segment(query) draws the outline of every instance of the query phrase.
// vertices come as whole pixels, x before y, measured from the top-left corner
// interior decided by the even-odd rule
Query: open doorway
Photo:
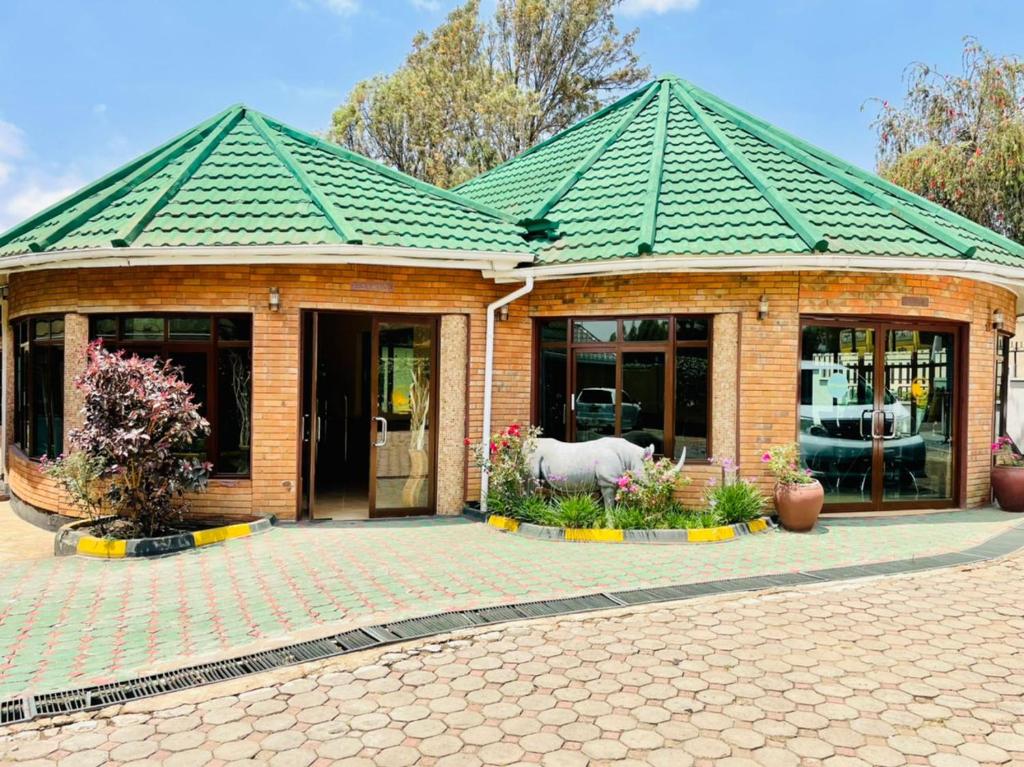
[[[353,313],[309,312],[303,316],[302,505],[308,519],[347,520],[434,513],[434,440],[436,319],[431,318],[380,316]]]

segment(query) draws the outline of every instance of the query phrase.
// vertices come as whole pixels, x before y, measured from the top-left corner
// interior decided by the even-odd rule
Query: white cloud
[[[18,127],[11,123],[0,120],[0,156],[12,158],[20,158],[25,154],[24,134]]]
[[[438,12],[441,8],[441,4],[440,0],[410,0],[411,4],[417,9],[430,12]]]
[[[107,105],[103,103],[98,103],[93,106],[92,110],[93,114],[98,116],[106,113],[107,109]]]
[[[652,13],[660,15],[673,11],[692,11],[699,5],[700,0],[625,0],[620,7],[621,12],[626,15],[642,15],[648,13]]]
[[[4,229],[31,216],[74,192],[82,186],[82,181],[72,174],[54,178],[38,177],[20,184],[18,190],[12,194],[0,199],[0,229]]]

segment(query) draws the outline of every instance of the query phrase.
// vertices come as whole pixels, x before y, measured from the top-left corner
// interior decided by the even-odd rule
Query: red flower
[[[466,446],[470,446],[472,443],[471,439],[467,437],[467,438],[464,439],[464,445]]]
[[[509,426],[507,431],[508,435],[512,437],[520,437],[521,433],[519,424],[513,424]]]

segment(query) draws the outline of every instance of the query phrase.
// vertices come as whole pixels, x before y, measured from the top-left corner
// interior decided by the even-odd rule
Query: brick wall
[[[967,501],[971,506],[987,501],[993,393],[993,332],[990,327],[991,310],[1000,307],[1008,319],[1015,316],[1015,298],[1008,290],[963,279],[909,275],[781,272],[758,274],[642,275],[539,282],[531,295],[510,306],[509,320],[497,323],[493,427],[529,420],[532,373],[532,318],[541,316],[694,313],[715,314],[714,442],[739,444],[738,458],[746,475],[761,472],[758,457],[764,445],[793,440],[797,432],[796,378],[800,313],[924,317],[970,323],[970,387],[967,420]],[[305,308],[460,315],[468,338],[468,434],[475,437],[481,432],[485,305],[515,286],[495,285],[473,272],[344,266],[283,265],[243,267],[166,267],[53,271],[11,275],[10,318],[51,312],[201,311],[248,312],[253,313],[253,447],[251,480],[218,480],[194,503],[197,511],[271,512],[292,519],[297,510],[299,392],[301,365],[300,310]],[[14,447],[10,451],[10,485],[19,496],[39,507],[64,510],[55,489]],[[461,474],[466,468],[447,441],[462,429],[442,423],[446,443],[438,460],[441,470]],[[69,339],[67,369],[71,372],[85,339]],[[271,285],[281,289],[281,311],[269,312],[266,299]],[[466,496],[475,499],[480,484],[476,470],[465,475]],[[695,494],[712,468],[691,466]],[[769,318],[757,320],[757,303],[763,292],[769,301]],[[445,510],[454,503],[450,478],[443,480]],[[456,361],[444,348],[445,320],[442,326],[442,366]],[[928,301],[928,307],[905,305],[906,297]],[[734,422],[732,437],[718,416]],[[739,370],[728,370],[728,359],[739,359]],[[12,355],[4,357],[10,377]],[[449,418],[460,419],[457,406]]]

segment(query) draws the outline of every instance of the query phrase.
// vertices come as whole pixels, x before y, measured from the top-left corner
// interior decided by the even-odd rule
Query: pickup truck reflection
[[[843,364],[803,360],[801,364],[800,445],[804,461],[828,490],[844,488],[870,495],[873,444],[872,431],[883,440],[885,483],[916,487],[925,472],[926,444],[913,423],[910,408],[888,390],[883,392],[881,413],[874,415],[874,392],[870,379]]]

